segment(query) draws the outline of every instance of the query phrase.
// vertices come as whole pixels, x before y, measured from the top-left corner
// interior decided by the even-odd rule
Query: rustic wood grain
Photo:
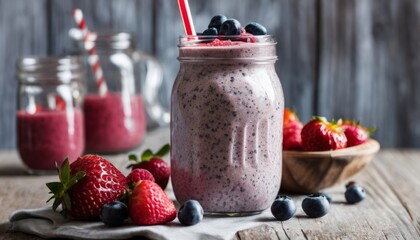
[[[27,55],[46,55],[48,43],[46,39],[47,32],[46,23],[46,0],[35,0],[29,2],[25,0],[8,1],[0,0],[0,148],[11,148],[15,146],[16,139],[15,132],[16,96],[17,88],[17,81],[15,78],[15,63],[18,58]]]
[[[290,195],[295,202],[298,209],[296,215],[288,221],[282,222],[276,221],[272,218],[260,218],[261,226],[241,231],[235,235],[235,239],[245,240],[250,239],[420,239],[420,207],[418,203],[420,196],[420,180],[418,176],[420,169],[420,151],[412,151],[386,150],[379,153],[368,167],[352,179],[363,185],[367,192],[367,197],[363,202],[353,205],[345,204],[343,184],[324,190],[332,195],[333,201],[329,212],[325,217],[317,219],[307,218],[300,205],[305,195]],[[44,206],[48,190],[43,183],[49,181],[56,180],[57,176],[30,176],[25,174],[24,168],[15,151],[0,151],[0,202],[2,206],[0,213],[0,239],[40,239],[29,235],[8,231],[8,217],[13,210],[24,208],[32,208]],[[144,143],[136,152],[149,148],[154,148],[169,140],[169,128],[163,128],[148,134]],[[105,156],[126,173],[126,154]]]
[[[419,73],[420,65],[420,36],[417,31],[420,23],[420,2],[407,0],[399,1],[383,1],[377,0],[359,1],[355,0],[335,1],[323,0],[320,6],[320,40],[319,57],[318,114],[336,118],[343,117],[360,120],[369,126],[376,125],[378,130],[374,137],[379,138],[383,147],[420,147],[420,126],[414,120],[420,116],[420,99],[415,89],[420,89],[420,77]]]
[[[367,197],[363,202],[353,205],[346,204],[344,197],[344,186],[338,186],[324,190],[331,194],[334,199],[329,212],[324,218],[312,219],[306,217],[301,208],[301,203],[304,197],[297,195],[292,196],[299,209],[295,217],[285,222],[276,222],[271,220],[268,224],[272,229],[263,232],[256,228],[246,230],[246,233],[252,232],[252,237],[248,237],[249,234],[237,234],[237,240],[267,238],[273,236],[272,230],[276,231],[279,239],[406,239],[416,239],[420,237],[419,228],[418,201],[420,192],[417,174],[420,168],[419,160],[413,165],[414,159],[420,160],[420,151],[404,152],[387,150],[380,153],[369,167],[352,179],[364,185],[367,191]],[[416,181],[408,181],[416,177]],[[404,186],[402,191],[400,186]],[[399,180],[402,176],[406,176]]]
[[[359,172],[367,166],[373,159],[380,148],[379,144],[376,140],[370,139],[366,143],[356,146],[333,151],[308,152],[300,151],[283,151],[283,158],[282,177],[281,190],[295,193],[308,194],[339,184],[343,182]]]

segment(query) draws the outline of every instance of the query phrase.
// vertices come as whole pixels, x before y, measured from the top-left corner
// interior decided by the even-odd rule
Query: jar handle
[[[159,91],[163,83],[163,73],[162,66],[158,60],[154,57],[150,55],[140,52],[136,51],[132,53],[132,58],[135,63],[144,62],[146,66],[146,73],[145,80],[141,86],[141,93],[145,101],[146,110],[149,117],[154,123],[160,126],[168,125],[170,121],[170,113],[168,108],[165,108],[159,100]]]

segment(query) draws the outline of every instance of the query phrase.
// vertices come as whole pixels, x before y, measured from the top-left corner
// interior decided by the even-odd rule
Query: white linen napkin
[[[135,226],[129,224],[121,227],[111,228],[106,226],[100,222],[89,222],[77,221],[66,219],[60,214],[52,211],[51,207],[45,207],[43,208],[18,210],[12,213],[10,219],[12,230],[36,235],[43,238],[97,239],[124,239],[141,236],[158,240],[183,239],[218,239],[223,240],[232,239],[238,231],[258,226],[267,223],[268,218],[275,221],[269,209],[258,215],[243,217],[204,217],[203,221],[196,225],[192,226],[182,226],[177,219],[170,223],[164,225],[146,226]]]

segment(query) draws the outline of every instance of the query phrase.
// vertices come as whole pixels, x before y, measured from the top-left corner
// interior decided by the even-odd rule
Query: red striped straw
[[[179,8],[183,23],[186,35],[193,35],[195,36],[196,34],[193,22],[191,15],[190,9],[189,7],[188,0],[178,0],[178,2]]]
[[[96,86],[100,96],[103,96],[107,94],[108,90],[104,77],[103,72],[98,55],[96,53],[96,49],[93,40],[90,48],[89,46],[88,52],[89,56],[88,61],[94,74],[96,82]],[[86,22],[80,9],[73,9],[72,15],[79,29],[81,30],[84,44],[86,46],[88,46],[87,42],[90,42],[89,37],[92,33],[88,29]]]

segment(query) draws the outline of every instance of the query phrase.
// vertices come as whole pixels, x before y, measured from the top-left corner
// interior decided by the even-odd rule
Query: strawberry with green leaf
[[[52,207],[54,211],[62,203],[63,213],[75,219],[82,220],[95,220],[99,219],[100,212],[103,205],[115,201],[126,192],[126,178],[116,167],[106,160],[96,155],[86,155],[79,158],[70,165],[67,158],[58,170],[60,182],[51,182],[46,184],[53,196],[47,201],[55,200]]]
[[[325,117],[318,117],[316,116],[303,127],[301,134],[303,149],[307,151],[325,151],[341,149],[347,147],[347,139],[343,129],[341,121],[334,121],[328,122]]]
[[[344,132],[346,136],[348,141],[347,144],[348,147],[359,145],[364,143],[369,139],[370,135],[374,133],[376,129],[374,127],[369,129],[368,129],[360,124],[360,122],[356,122],[349,120],[345,120],[343,124]]]
[[[156,183],[164,190],[169,182],[170,172],[170,166],[161,158],[168,153],[171,145],[167,144],[162,147],[154,154],[150,149],[145,150],[141,156],[141,161],[139,161],[138,157],[134,154],[129,155],[129,160],[133,163],[129,165],[128,168],[137,169],[137,168],[144,169],[148,170],[152,174],[154,178]]]

